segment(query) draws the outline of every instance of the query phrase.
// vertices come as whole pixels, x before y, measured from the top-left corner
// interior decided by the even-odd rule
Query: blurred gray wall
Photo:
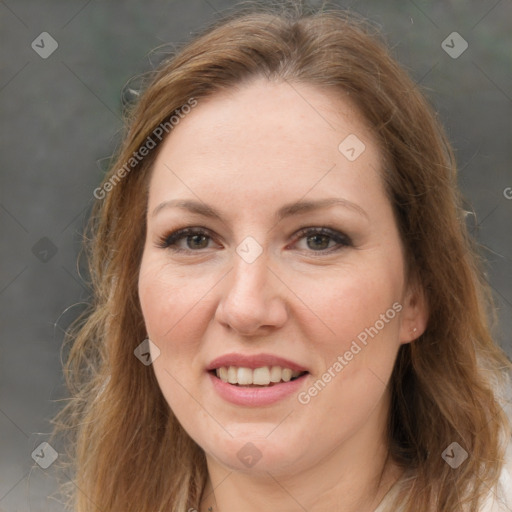
[[[76,269],[81,229],[106,163],[119,139],[121,105],[120,92],[129,78],[150,68],[148,52],[165,43],[179,43],[232,3],[219,0],[81,1],[0,0],[0,107],[2,127],[0,145],[0,224],[1,236],[0,299],[1,303],[0,394],[0,511],[9,512],[63,510],[59,504],[45,498],[54,488],[52,466],[43,469],[33,461],[50,463],[54,454],[43,445],[51,429],[48,420],[61,406],[57,400],[65,396],[59,354],[64,332],[88,298]],[[470,218],[489,264],[488,279],[494,290],[500,323],[496,338],[512,356],[511,328],[512,292],[511,238],[512,210],[512,61],[512,4],[511,0],[363,1],[339,2],[380,24],[400,62],[424,88],[437,109],[456,150],[460,168],[460,186],[477,213],[476,220]]]

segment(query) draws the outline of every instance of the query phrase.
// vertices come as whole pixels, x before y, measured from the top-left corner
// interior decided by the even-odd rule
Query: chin
[[[272,475],[285,474],[297,471],[297,462],[301,455],[299,450],[304,447],[303,442],[297,445],[294,443],[284,444],[286,436],[277,436],[273,439],[269,439],[269,430],[264,428],[264,432],[252,435],[249,434],[228,439],[210,446],[206,442],[203,446],[207,456],[213,458],[219,463],[233,471],[255,474],[261,473],[266,475],[269,471]]]

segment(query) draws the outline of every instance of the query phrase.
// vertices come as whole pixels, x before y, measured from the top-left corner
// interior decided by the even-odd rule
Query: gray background
[[[165,43],[178,44],[233,2],[217,0],[165,1],[72,1],[0,0],[0,103],[2,126],[0,153],[0,219],[1,241],[0,296],[1,305],[0,392],[0,512],[62,510],[62,506],[45,498],[54,487],[52,466],[45,470],[35,465],[30,453],[47,438],[51,429],[48,420],[61,406],[57,400],[65,396],[59,352],[65,330],[80,311],[88,297],[76,269],[81,230],[93,199],[92,194],[118,141],[121,124],[121,90],[129,78],[150,68],[150,61],[159,62],[158,55],[149,56],[149,51]],[[381,25],[399,60],[423,87],[438,110],[455,148],[460,167],[460,186],[477,214],[468,218],[488,260],[488,279],[495,292],[499,318],[498,342],[512,355],[511,328],[512,291],[511,240],[512,201],[503,192],[512,186],[511,158],[512,90],[512,0],[364,1],[340,2]],[[455,30],[470,44],[467,50],[455,60],[440,45]],[[48,32],[59,43],[56,51],[44,60],[30,45],[43,32]]]

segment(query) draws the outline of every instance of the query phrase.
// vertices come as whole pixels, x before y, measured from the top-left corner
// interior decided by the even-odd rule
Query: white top
[[[480,512],[512,512],[512,446],[510,443],[507,448],[505,463],[498,482],[497,488],[490,492]],[[386,495],[375,511],[376,512],[388,512],[386,509],[392,502],[399,490],[399,483],[396,483]],[[399,512],[404,509],[400,508],[393,512]]]

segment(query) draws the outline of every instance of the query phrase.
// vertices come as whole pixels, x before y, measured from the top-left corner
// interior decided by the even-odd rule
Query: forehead
[[[164,142],[154,166],[150,187],[150,203],[169,199],[168,195],[222,197],[230,193],[245,199],[247,205],[252,201],[278,201],[284,192],[288,198],[301,197],[308,193],[311,198],[342,190],[352,195],[363,186],[370,193],[379,188],[380,155],[372,135],[358,111],[347,97],[309,85],[285,82],[270,82],[265,79],[261,79],[198,101],[198,105],[176,126]]]

